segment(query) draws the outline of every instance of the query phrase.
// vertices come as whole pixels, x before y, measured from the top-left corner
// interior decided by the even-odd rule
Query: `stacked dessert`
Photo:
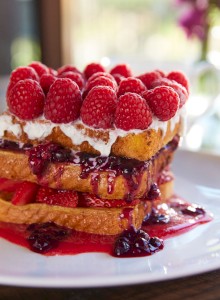
[[[26,224],[50,222],[76,230],[91,233],[109,235],[117,235],[130,228],[139,229],[146,215],[150,213],[154,199],[166,201],[173,193],[173,176],[170,170],[170,165],[180,137],[184,123],[185,110],[184,105],[188,97],[188,82],[184,75],[177,71],[166,74],[158,69],[135,77],[127,65],[118,65],[108,72],[99,64],[94,63],[87,65],[83,72],[70,65],[63,66],[56,71],[38,62],[34,62],[26,67],[18,67],[11,74],[7,92],[7,109],[0,117],[0,196],[0,221],[19,224]]]

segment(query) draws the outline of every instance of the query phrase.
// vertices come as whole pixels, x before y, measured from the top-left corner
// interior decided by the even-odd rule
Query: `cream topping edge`
[[[107,156],[110,154],[111,148],[113,144],[116,140],[118,136],[123,137],[129,134],[138,134],[144,131],[136,129],[135,130],[125,131],[117,128],[108,130],[109,136],[108,142],[96,138],[92,138],[86,135],[86,129],[94,129],[90,127],[86,125],[80,120],[66,124],[55,124],[48,120],[44,119],[44,117],[41,117],[33,121],[27,121],[23,127],[24,132],[25,132],[30,140],[39,139],[37,140],[42,140],[48,136],[52,132],[53,128],[59,126],[61,130],[65,135],[71,139],[74,144],[79,145],[84,141],[86,141],[94,148],[100,152],[102,156]],[[165,135],[169,121],[170,121],[171,130],[173,130],[176,124],[181,120],[181,126],[182,126],[180,134],[183,135],[185,130],[186,116],[186,110],[183,106],[175,115],[175,116],[168,121],[161,121],[154,117],[152,123],[147,130],[152,129],[156,131],[161,130]],[[18,138],[22,133],[22,129],[20,124],[13,124],[12,119],[12,115],[8,112],[1,115],[0,118],[0,137],[4,137],[4,132],[7,131],[12,133]],[[78,129],[76,125],[83,125],[84,129]],[[94,130],[104,131],[100,129],[96,129]],[[41,120],[44,122],[39,122]]]

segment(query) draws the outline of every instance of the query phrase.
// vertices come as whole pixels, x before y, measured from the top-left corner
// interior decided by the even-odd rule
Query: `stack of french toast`
[[[158,69],[135,77],[127,64],[117,65],[108,72],[99,63],[90,63],[82,72],[72,65],[65,65],[56,71],[39,62],[33,62],[29,66],[19,67],[11,73],[6,97],[7,110],[0,115],[0,222],[24,224],[51,222],[79,231],[98,234],[115,235],[130,227],[139,228],[146,215],[150,213],[155,200],[165,201],[172,196],[174,179],[171,169],[171,163],[183,131],[185,116],[185,105],[189,94],[188,82],[184,74],[178,71],[174,71],[167,74]]]

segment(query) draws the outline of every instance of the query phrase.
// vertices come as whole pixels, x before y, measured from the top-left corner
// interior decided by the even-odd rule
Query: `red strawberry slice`
[[[76,191],[62,190],[57,190],[45,187],[40,187],[40,189],[38,191],[36,198],[36,202],[40,203],[44,203],[50,205],[56,205],[61,206],[74,208],[77,207],[78,203],[78,194]]]
[[[21,187],[19,186],[23,183],[20,181],[16,181],[4,178],[0,178],[0,191],[5,192],[15,192],[18,187]]]
[[[139,199],[135,199],[131,202],[128,202],[123,199],[110,199],[112,200],[106,199],[102,199],[98,197],[95,195],[87,193],[82,193],[79,202],[79,206],[84,207],[99,207],[114,208],[118,208],[128,206],[133,206],[137,205],[140,201]]]
[[[11,203],[14,205],[23,205],[34,202],[39,186],[37,184],[30,182],[25,181],[20,184],[20,185],[16,190],[12,198]]]

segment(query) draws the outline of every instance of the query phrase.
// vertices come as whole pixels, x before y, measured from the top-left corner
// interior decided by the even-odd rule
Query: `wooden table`
[[[64,289],[26,288],[18,287],[0,286],[0,300],[30,300],[48,300],[46,299],[59,300],[63,299],[68,300],[110,300],[145,300],[149,299],[156,300],[160,299],[163,300],[171,300],[182,299],[186,300],[194,299],[205,300],[220,299],[220,270],[190,277],[174,280],[148,284],[102,288],[74,289]]]

